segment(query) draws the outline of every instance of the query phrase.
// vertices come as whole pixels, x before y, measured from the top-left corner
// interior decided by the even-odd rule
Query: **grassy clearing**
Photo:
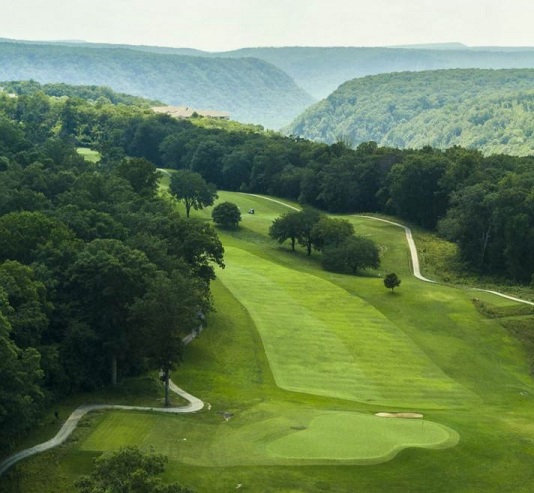
[[[77,152],[84,157],[84,159],[92,163],[97,163],[100,161],[101,157],[99,152],[91,149],[82,147],[78,147]]]

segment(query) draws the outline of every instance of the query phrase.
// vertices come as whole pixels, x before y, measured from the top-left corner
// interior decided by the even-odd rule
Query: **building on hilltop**
[[[188,107],[166,106],[160,106],[158,107],[154,107],[151,109],[157,113],[162,113],[167,114],[175,118],[180,119],[185,119],[197,116],[225,120],[230,120],[230,114],[226,112],[213,110],[204,110],[196,109]]]

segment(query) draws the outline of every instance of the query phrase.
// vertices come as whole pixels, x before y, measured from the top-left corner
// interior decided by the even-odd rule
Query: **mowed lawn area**
[[[185,364],[173,374],[173,381],[209,404],[201,413],[175,416],[133,412],[108,412],[95,414],[70,443],[60,449],[23,462],[15,471],[25,478],[26,491],[52,492],[88,470],[93,456],[126,445],[137,445],[164,453],[170,457],[166,477],[183,482],[201,492],[246,491],[267,492],[531,492],[534,472],[534,387],[522,346],[494,319],[484,317],[474,308],[473,298],[512,309],[518,304],[488,294],[421,282],[413,278],[404,231],[390,224],[347,215],[358,233],[378,241],[383,252],[381,269],[350,277],[322,271],[317,252],[307,258],[303,249],[291,252],[288,244],[278,245],[266,236],[271,222],[289,208],[267,199],[244,194],[220,192],[219,201],[235,202],[244,216],[239,231],[219,231],[226,250],[226,266],[213,286],[215,308],[202,335],[187,348]],[[393,294],[384,288],[381,276],[393,270],[403,281]],[[373,415],[382,411],[423,413],[424,419],[379,418]],[[192,214],[208,221],[210,209]],[[254,215],[245,212],[254,207]]]

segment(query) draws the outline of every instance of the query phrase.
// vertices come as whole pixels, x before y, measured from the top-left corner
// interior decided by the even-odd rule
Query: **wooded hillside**
[[[407,72],[365,77],[347,82],[327,98],[307,110],[289,126],[288,133],[329,143],[344,139],[354,145],[368,141],[375,141],[382,145],[406,148],[420,148],[427,145],[443,149],[455,145],[477,148],[485,154],[504,153],[515,155],[530,155],[534,153],[534,69],[510,70],[475,70],[445,70],[421,72]]]
[[[254,57],[267,61],[283,70],[294,79],[297,84],[317,99],[324,98],[346,81],[365,76],[404,71],[418,71],[444,69],[469,68],[492,69],[534,68],[534,48],[526,49],[484,48],[479,49],[457,46],[453,50],[430,46],[419,49],[402,47],[310,47],[250,48],[222,53],[218,56]]]
[[[238,59],[197,57],[155,53],[123,48],[106,48],[96,49],[83,46],[70,46],[0,42],[0,80],[12,80],[33,79],[39,82],[61,82],[69,84],[100,85],[110,86],[113,90],[151,99],[157,99],[169,104],[229,112],[232,119],[265,125],[270,128],[278,128],[289,123],[294,116],[313,103],[313,99],[284,72],[267,62],[251,58]]]

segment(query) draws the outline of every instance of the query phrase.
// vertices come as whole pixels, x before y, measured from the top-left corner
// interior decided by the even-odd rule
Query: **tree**
[[[167,459],[164,455],[151,452],[145,453],[135,447],[124,447],[115,452],[105,454],[95,459],[95,467],[92,473],[88,476],[83,477],[75,483],[77,490],[81,493],[193,493],[191,490],[176,483],[166,484],[156,476],[164,472]]]
[[[229,202],[222,202],[215,207],[212,212],[212,218],[215,223],[220,226],[224,228],[237,228],[241,219],[241,213],[237,205],[233,203]]]
[[[137,335],[138,343],[143,349],[143,354],[149,358],[156,368],[163,370],[163,378],[165,385],[165,406],[169,407],[169,383],[170,371],[176,368],[182,360],[183,347],[182,338],[199,328],[199,322],[198,314],[206,311],[209,306],[208,294],[204,284],[175,272],[170,279],[161,271],[154,279],[148,291],[141,299],[137,299],[133,304],[130,311],[130,316],[138,330]]]
[[[394,288],[400,286],[401,282],[401,281],[397,276],[395,273],[390,273],[385,276],[385,277],[383,281],[386,288],[393,290],[392,291],[393,293]]]
[[[79,316],[91,326],[103,342],[104,348],[111,359],[111,384],[117,384],[117,358],[127,356],[131,341],[131,334],[129,333],[128,314],[129,307],[136,299],[144,295],[149,284],[156,274],[156,267],[149,261],[144,253],[130,248],[118,240],[94,240],[82,250],[69,270],[69,284],[73,300],[77,300]]]
[[[184,202],[186,209],[186,216],[189,218],[191,208],[198,210],[213,205],[215,199],[218,197],[215,186],[206,182],[200,174],[187,170],[179,170],[172,175],[169,188],[172,195],[178,200]]]
[[[321,217],[320,213],[311,208],[305,208],[298,213],[298,217],[299,231],[297,239],[300,245],[306,248],[308,257],[311,255],[314,238],[313,233],[314,227],[319,221]]]
[[[281,244],[289,238],[291,241],[291,247],[292,251],[295,251],[295,244],[300,231],[299,220],[299,212],[288,212],[274,220],[269,229],[268,233],[271,238]]]
[[[323,214],[318,221],[313,227],[312,231],[313,243],[314,248],[319,251],[323,250],[325,248],[339,245],[346,239],[354,234],[354,227],[349,221],[342,219],[336,219],[330,218]]]
[[[378,268],[380,264],[379,251],[375,243],[369,239],[356,236],[351,236],[346,239],[340,244],[336,246],[325,248],[323,252],[322,264],[325,269],[336,272],[356,274],[358,270],[366,268]]]
[[[314,238],[313,232],[316,225],[322,217],[320,213],[309,207],[307,207],[300,211],[286,213],[274,220],[269,230],[269,236],[281,244],[287,239],[291,240],[292,251],[295,251],[295,243],[297,242],[307,250],[307,256],[311,255]]]
[[[12,328],[10,336],[20,348],[39,347],[42,334],[48,326],[49,321],[48,316],[52,308],[51,304],[46,300],[46,289],[44,284],[36,280],[34,272],[31,267],[22,264],[16,261],[5,261],[0,266],[0,289],[4,289],[11,310],[5,314]]]
[[[115,173],[129,182],[135,192],[141,195],[148,196],[150,197],[155,195],[159,176],[156,166],[145,158],[131,158],[122,160],[115,170]]]
[[[35,348],[21,349],[9,338],[10,327],[8,320],[0,313],[0,396],[0,431],[0,450],[6,450],[11,444],[11,440],[28,429],[34,424],[44,398],[40,385],[43,375],[40,365],[40,355]],[[5,307],[8,303],[2,288],[0,288],[0,307]]]

